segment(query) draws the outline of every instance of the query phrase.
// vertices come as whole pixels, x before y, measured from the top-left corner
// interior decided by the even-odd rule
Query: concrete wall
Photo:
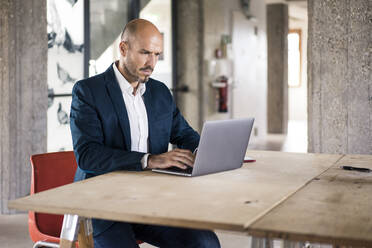
[[[267,30],[268,52],[268,93],[267,97],[268,105],[268,133],[287,133],[288,121],[288,44],[287,40],[288,32],[288,5],[279,3],[277,4],[271,4],[267,5]]]
[[[31,154],[46,152],[46,137],[47,85],[47,42],[46,1],[0,0],[0,7],[0,133],[0,213],[10,213],[15,211],[7,209],[8,200],[27,195],[29,191],[31,174],[29,158]]]
[[[177,0],[177,25],[178,29],[177,38],[177,79],[178,87],[186,84],[189,88],[189,92],[180,92],[177,94],[178,100],[178,105],[182,113],[191,126],[196,130],[201,131],[202,121],[201,117],[203,111],[200,107],[202,102],[203,94],[202,96],[203,86],[201,82],[203,68],[201,55],[203,50],[203,38],[202,34],[203,26],[203,6],[201,5],[199,0]]]
[[[372,89],[371,66],[372,35],[371,14],[372,2],[368,0],[308,0],[309,21],[308,60],[308,101],[309,152],[346,153],[353,153],[372,154]]]
[[[114,41],[121,32],[124,26],[128,19],[128,1],[116,0],[105,1],[97,0],[90,0],[90,58],[96,60],[101,56],[104,52]],[[141,5],[143,5],[145,1],[142,1]]]
[[[226,1],[222,0],[204,0],[204,48],[203,57],[205,65],[209,63],[208,61],[214,60],[214,50],[220,46],[221,39],[221,35],[230,35],[232,38],[232,44],[229,49],[232,56],[228,55],[228,59],[232,61],[232,76],[233,84],[229,86],[229,113],[218,113],[216,106],[216,90],[211,87],[212,77],[208,75],[207,70],[204,70],[203,78],[204,96],[203,102],[204,112],[204,120],[252,117],[256,118],[254,129],[251,140],[253,143],[255,139],[262,139],[266,136],[267,130],[266,100],[267,94],[267,52],[266,29],[266,6],[264,1],[256,0],[251,0],[251,12],[255,18],[250,20],[245,17],[241,5],[241,1],[237,0]]]

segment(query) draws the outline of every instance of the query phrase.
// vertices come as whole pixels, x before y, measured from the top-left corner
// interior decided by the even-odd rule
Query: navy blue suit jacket
[[[111,65],[104,73],[77,82],[73,88],[70,118],[70,122],[74,151],[78,166],[75,176],[75,181],[81,180],[114,171],[121,170],[142,171],[141,160],[145,153],[131,151],[131,141],[129,121],[122,93]],[[193,151],[198,145],[200,136],[188,124],[179,111],[175,104],[169,89],[162,83],[150,78],[146,85],[146,90],[143,96],[148,118],[149,137],[148,135],[149,146],[148,153],[157,154],[167,152],[169,142],[181,148]],[[99,220],[93,220],[93,226],[95,235],[107,229],[114,222]]]

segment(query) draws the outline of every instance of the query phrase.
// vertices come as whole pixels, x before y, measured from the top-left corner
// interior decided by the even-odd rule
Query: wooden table
[[[313,180],[308,184],[257,221],[248,227],[247,230],[251,235],[292,240],[310,241],[352,246],[372,247],[372,173],[343,170],[339,166],[350,165],[372,169],[372,155],[346,155],[329,169]]]
[[[127,171],[114,172],[12,201],[9,203],[10,208],[58,214],[74,214],[90,218],[219,230],[238,231],[267,237],[281,237],[295,240],[318,240],[327,242],[354,242],[372,245],[372,239],[368,233],[372,233],[371,214],[368,214],[367,208],[372,209],[371,173],[352,173],[356,174],[350,178],[350,171],[344,171],[336,168],[343,163],[349,163],[348,158],[356,160],[352,162],[366,161],[365,166],[371,166],[372,156],[357,156],[357,157],[329,154],[299,154],[299,153],[268,152],[268,151],[251,151],[246,154],[256,159],[258,162],[244,164],[241,169],[194,178],[179,177],[151,172],[127,172]],[[347,215],[343,215],[341,219],[336,213],[327,215],[333,211],[327,207],[329,201],[323,201],[323,208],[317,208],[320,198],[328,192],[334,197],[334,202],[340,201],[342,209],[350,210],[355,204],[339,199],[329,191],[329,185],[335,184],[335,190],[345,180],[351,187],[343,185],[343,191],[348,191],[353,200],[364,204],[360,208],[365,215],[349,211]],[[351,221],[364,227],[357,230],[364,230],[365,232],[353,231],[353,232],[342,232],[342,230],[354,230],[354,227],[346,228]],[[339,173],[350,179],[349,181],[342,177],[332,177],[332,173]],[[326,224],[317,232],[319,225],[325,224],[315,219],[322,219]],[[358,232],[359,236],[353,236],[353,233]],[[365,217],[363,222],[358,218]],[[332,181],[326,178],[335,178]],[[335,232],[335,228],[341,231]],[[293,205],[295,202],[299,207]],[[354,183],[356,179],[359,183]],[[360,189],[357,185],[362,185]],[[308,194],[313,194],[312,198]],[[297,228],[298,226],[307,228]]]

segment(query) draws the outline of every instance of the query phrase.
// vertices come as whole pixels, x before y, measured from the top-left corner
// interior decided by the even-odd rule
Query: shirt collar
[[[119,84],[122,93],[126,92],[130,94],[131,95],[133,95],[133,90],[134,90],[132,86],[125,78],[121,73],[117,67],[116,63],[117,62],[113,63],[113,67],[115,76]],[[137,90],[140,94],[141,96],[145,93],[146,89],[146,87],[145,83],[139,83]]]

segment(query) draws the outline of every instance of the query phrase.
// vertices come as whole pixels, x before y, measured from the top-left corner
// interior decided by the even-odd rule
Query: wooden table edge
[[[243,224],[232,224],[217,222],[206,222],[202,220],[200,222],[199,220],[175,219],[171,217],[145,216],[131,213],[125,214],[117,214],[115,219],[111,218],[104,213],[98,218],[90,215],[86,213],[86,210],[74,209],[70,209],[67,211],[62,211],[58,210],[58,207],[53,208],[49,207],[40,208],[40,206],[35,207],[31,205],[18,204],[16,200],[12,200],[8,202],[8,207],[19,210],[34,211],[39,213],[56,214],[62,215],[66,214],[77,215],[81,217],[90,218],[118,221],[147,224],[160,225],[164,225],[176,227],[194,228],[198,229],[213,230],[224,230],[228,231],[244,233],[246,232]],[[120,215],[120,220],[116,219]],[[23,198],[19,198],[20,201]]]
[[[268,229],[262,230],[255,228],[247,228],[246,230],[248,235],[251,235],[257,237],[275,239],[275,238],[280,239],[295,241],[299,241],[306,242],[330,244],[335,246],[339,246],[341,245],[345,246],[368,247],[372,247],[372,240],[364,240],[348,238],[335,237],[331,236],[324,236],[317,234],[311,234],[291,232],[282,232]]]

